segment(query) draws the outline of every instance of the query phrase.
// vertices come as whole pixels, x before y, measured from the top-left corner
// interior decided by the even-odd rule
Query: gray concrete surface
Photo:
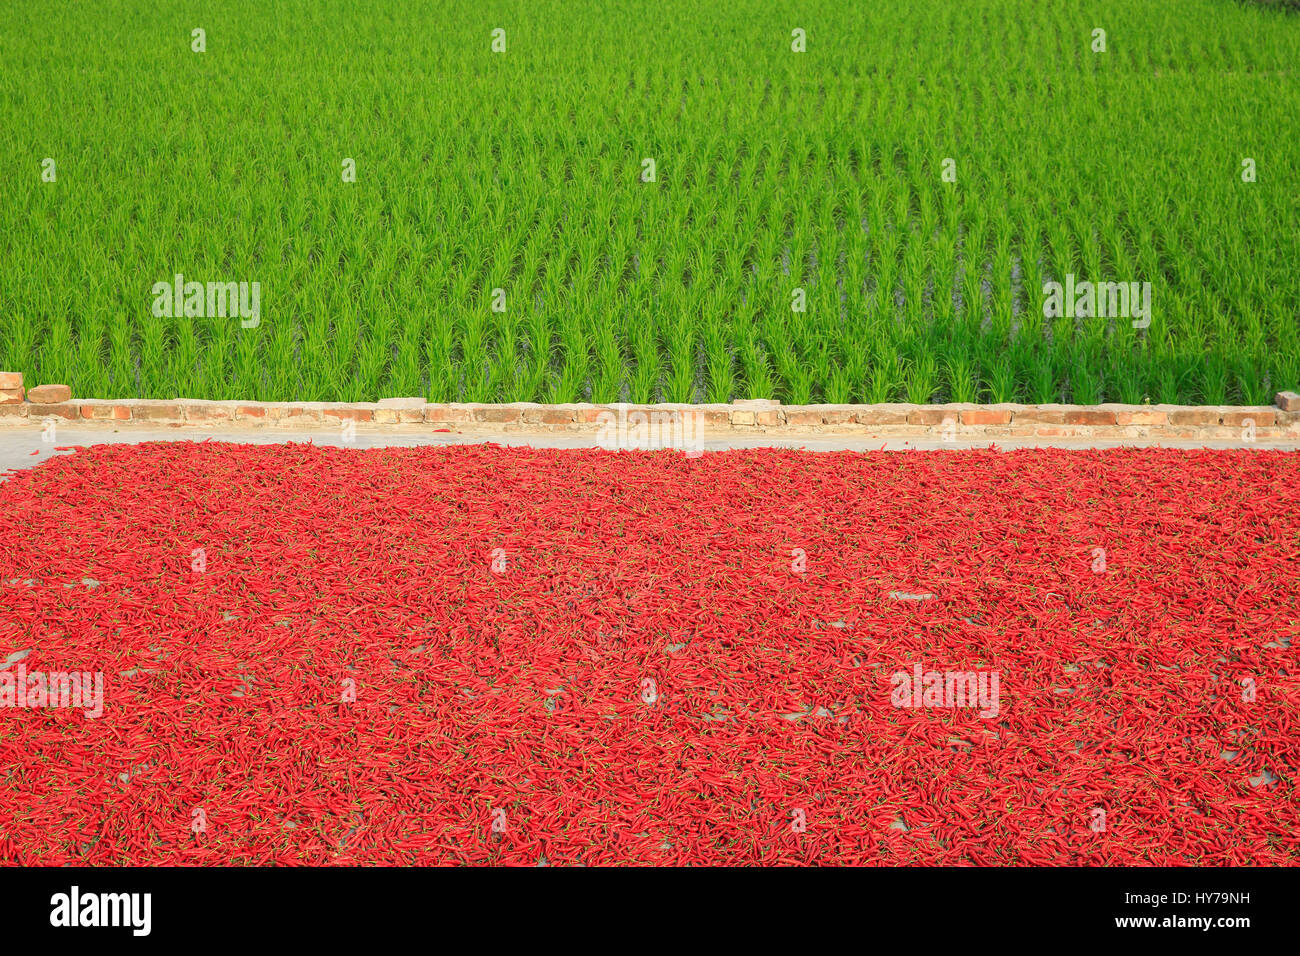
[[[55,455],[72,453],[55,448],[80,445],[194,440],[261,444],[309,441],[319,445],[356,448],[397,447],[495,442],[503,445],[548,448],[597,448],[595,435],[531,435],[526,433],[432,432],[426,427],[357,426],[354,440],[345,442],[340,432],[326,428],[303,429],[171,427],[58,426],[52,441],[45,440],[41,427],[28,425],[0,429],[0,471],[33,467]],[[921,450],[955,450],[995,446],[1005,450],[1020,448],[1090,448],[1143,447],[1298,450],[1300,444],[1227,441],[1170,441],[1058,439],[1025,440],[1008,438],[952,441],[893,438],[864,439],[851,436],[831,436],[801,439],[777,439],[760,435],[741,440],[729,435],[703,440],[705,451],[766,447],[801,448],[812,451]]]

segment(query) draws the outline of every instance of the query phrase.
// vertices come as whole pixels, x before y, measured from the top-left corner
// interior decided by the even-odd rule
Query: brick
[[[784,410],[786,424],[790,426],[808,427],[815,426],[820,426],[823,422],[822,412],[815,407],[801,406],[803,407],[789,407]]]
[[[1195,429],[1196,437],[1203,440],[1217,440],[1230,441],[1245,440],[1244,429],[1238,427],[1215,425],[1211,426],[1201,426]]]
[[[20,404],[24,402],[24,390],[20,387],[14,388],[0,389],[0,405],[7,405]]]
[[[781,425],[784,421],[784,414],[780,409],[772,408],[765,410],[756,410],[756,423],[760,426],[772,427]]]
[[[234,406],[215,403],[211,404],[184,404],[184,412],[186,420],[195,421],[230,421],[234,416]]]
[[[11,405],[0,404],[0,417],[27,417],[29,406],[25,404],[9,404]]]
[[[231,409],[232,419],[275,419],[284,406],[273,403],[251,401],[247,402],[229,401],[219,403]]]
[[[735,426],[751,426],[756,424],[756,415],[754,411],[745,409],[739,409],[732,412],[730,418],[731,424]]]
[[[821,407],[822,420],[826,425],[839,425],[855,423],[858,411],[854,406],[842,405],[825,405]]]
[[[1158,426],[1168,424],[1168,412],[1163,409],[1140,405],[1109,404],[1101,407],[1114,411],[1116,419],[1116,424],[1120,426]]]
[[[374,421],[378,423],[390,424],[403,423],[418,423],[424,421],[423,401],[420,408],[389,408],[383,407],[374,409]]]
[[[132,417],[136,420],[152,421],[167,420],[183,420],[183,409],[179,403],[158,401],[142,401],[132,406]]]
[[[947,409],[941,406],[915,406],[908,412],[907,423],[914,425],[940,425],[946,418],[956,422],[959,414],[957,410]]]
[[[870,426],[893,425],[903,425],[908,424],[910,410],[908,406],[897,404],[881,404],[860,407],[855,413],[855,419],[857,423]]]
[[[1221,420],[1224,426],[1244,427],[1246,421],[1250,419],[1257,428],[1272,426],[1276,423],[1276,413],[1274,407],[1241,407],[1222,411]]]
[[[1079,407],[1065,411],[1064,416],[1064,425],[1113,426],[1117,424],[1116,411],[1109,409],[1086,407]]]
[[[647,421],[652,425],[672,424],[682,420],[683,415],[693,410],[691,405],[663,403],[649,406],[644,406],[633,411],[644,411],[648,417]]]
[[[730,420],[731,412],[724,409],[714,408],[697,409],[698,422],[701,427],[709,426],[714,427],[720,427],[730,425]]]
[[[1201,426],[1218,424],[1221,412],[1217,407],[1201,406],[1187,407],[1173,406],[1167,408],[1169,424],[1177,426],[1190,425],[1196,425]]]
[[[29,403],[44,404],[51,404],[67,402],[71,399],[72,395],[70,387],[62,384],[47,384],[38,386],[27,391],[27,399]]]
[[[0,372],[0,390],[17,389],[22,389],[23,385],[23,374],[16,372]]]
[[[345,406],[335,406],[321,409],[322,416],[343,420],[349,420],[359,422],[369,422],[374,420],[374,410],[370,408],[364,408]]]
[[[1293,391],[1281,391],[1276,394],[1275,399],[1275,405],[1284,411],[1293,412],[1300,411],[1300,395]],[[3,374],[0,372],[0,384],[3,384]]]
[[[82,418],[96,420],[129,420],[131,416],[130,406],[116,405],[109,403],[97,403],[95,404],[84,404],[80,406]]]
[[[378,408],[388,409],[409,410],[422,409],[428,401],[423,397],[400,397],[380,399],[377,403]]]
[[[961,411],[960,418],[962,424],[976,426],[1007,425],[1012,421],[1012,414],[1010,410],[997,410],[989,408],[974,408]]]
[[[1071,407],[1047,403],[1046,405],[1029,405],[1015,412],[1014,419],[1017,423],[1041,424],[1050,425],[1062,425],[1065,421],[1065,413]]]
[[[322,412],[320,407],[314,405],[298,404],[290,404],[273,409],[272,414],[276,420],[322,421]]]
[[[573,410],[542,407],[541,408],[524,410],[523,422],[534,424],[555,425],[572,424],[573,420]]]
[[[69,402],[65,403],[52,403],[33,405],[28,404],[29,417],[59,417],[71,420],[81,419],[81,406]]]
[[[442,404],[426,404],[423,410],[423,418],[425,422],[445,424],[466,423],[474,421],[474,409],[467,406],[457,406]]]
[[[518,407],[499,406],[476,406],[473,410],[473,420],[478,422],[499,423],[512,423],[519,422],[522,417],[522,409]]]

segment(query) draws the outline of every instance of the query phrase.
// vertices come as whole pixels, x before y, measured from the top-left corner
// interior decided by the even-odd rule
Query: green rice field
[[[950,0],[663,2],[229,2],[5,0],[0,26],[0,368],[71,386],[76,396],[351,401],[421,394],[434,401],[944,401],[1265,403],[1300,379],[1300,15],[1236,0]],[[1149,315],[1044,314],[1048,282],[1150,283]],[[259,284],[257,320],[211,314],[211,300],[157,294],[180,273],[186,282]]]

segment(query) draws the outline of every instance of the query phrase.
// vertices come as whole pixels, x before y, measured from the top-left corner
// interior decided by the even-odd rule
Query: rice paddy
[[[1276,389],[1300,386],[1300,81],[1300,15],[1229,0],[919,0],[874,3],[532,2],[225,3],[209,11],[170,1],[91,4],[10,0],[0,12],[0,368],[71,386],[77,396],[348,401],[421,394],[434,401],[946,401],[1268,403]],[[1050,282],[1150,283],[1150,315],[1044,310]],[[155,287],[180,275],[199,283],[258,283],[257,321],[200,307],[158,310]]]

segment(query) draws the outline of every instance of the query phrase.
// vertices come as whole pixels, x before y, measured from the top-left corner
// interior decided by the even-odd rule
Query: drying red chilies
[[[685,455],[466,446],[373,450],[189,442],[89,447],[9,476],[0,495],[0,861],[39,864],[709,863],[1292,864],[1300,861],[1296,721],[1300,455],[1284,452],[1139,450],[825,453],[773,450]],[[72,675],[103,675],[102,699],[58,698]]]

